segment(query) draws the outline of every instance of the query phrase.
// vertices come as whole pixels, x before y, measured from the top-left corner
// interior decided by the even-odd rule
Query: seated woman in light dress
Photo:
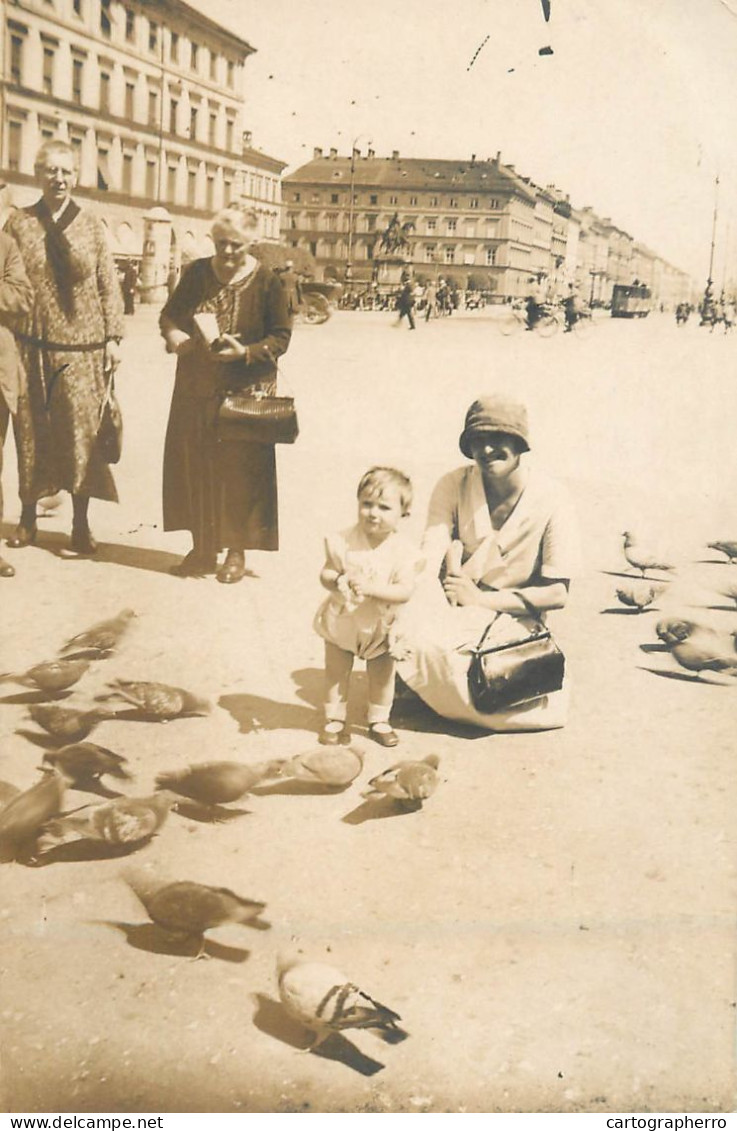
[[[529,432],[526,408],[505,396],[484,396],[469,407],[460,439],[461,453],[474,462],[443,475],[433,491],[422,547],[425,558],[424,578],[408,607],[405,625],[409,655],[397,664],[400,678],[440,716],[494,731],[541,730],[563,726],[566,720],[567,688],[494,714],[479,713],[471,700],[467,681],[472,651],[491,624],[486,646],[527,636],[535,622],[530,605],[542,620],[547,613],[567,605],[570,581],[578,569],[579,550],[576,517],[562,487],[528,466]]]

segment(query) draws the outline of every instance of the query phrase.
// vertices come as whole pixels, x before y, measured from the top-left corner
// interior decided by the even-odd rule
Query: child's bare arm
[[[389,603],[396,604],[406,603],[410,598],[414,590],[414,582],[391,582],[380,584],[364,583],[360,581],[351,581],[351,587],[357,597],[368,597]]]

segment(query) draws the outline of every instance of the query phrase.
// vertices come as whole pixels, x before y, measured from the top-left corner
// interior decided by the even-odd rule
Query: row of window
[[[298,214],[290,213],[288,217],[289,226],[292,230],[304,227],[314,230],[347,231],[350,225],[349,217],[344,213],[329,213],[324,217],[314,213],[308,213],[304,219]],[[445,234],[461,234],[466,238],[475,238],[478,230],[475,221],[465,221],[462,232],[460,232],[457,218],[444,218]],[[379,219],[378,214],[366,214],[355,219],[354,226],[359,231],[376,231]],[[439,233],[439,223],[437,217],[424,218],[424,230],[421,234]],[[486,224],[496,231],[497,220],[489,220]],[[423,224],[423,219],[418,217],[418,224]]]
[[[190,100],[188,125],[184,125],[180,118],[180,100],[172,95],[168,101],[168,132],[173,135],[178,134],[216,146],[218,142],[219,106],[211,101],[203,105]],[[55,87],[55,63],[58,44],[43,39],[42,74],[41,89],[44,94],[52,97],[58,93]],[[86,57],[72,51],[71,100],[78,105],[84,105],[84,74]],[[23,37],[13,32],[10,42],[11,81],[20,85],[23,79]],[[165,124],[161,119],[161,88],[149,84],[147,92],[146,121],[149,126],[158,128]],[[103,66],[99,70],[99,100],[97,108],[103,116],[111,113],[112,70]],[[124,117],[132,121],[136,120],[136,76],[126,70],[122,109]],[[232,153],[235,143],[235,117],[228,115],[225,122],[224,148]]]
[[[439,197],[431,196],[423,203],[422,207],[441,207],[458,208],[462,206],[471,209],[478,209],[482,207],[497,211],[500,206],[499,198],[492,197],[484,204],[481,197],[462,198],[456,197],[449,197],[442,205]],[[354,194],[353,199],[354,204],[385,205],[396,206],[401,202],[399,196],[392,194],[380,203],[379,194],[369,194],[366,200],[361,201],[359,194]],[[304,193],[304,202],[317,205],[323,201],[323,195],[318,192]],[[324,200],[332,204],[341,204],[341,194],[337,193],[324,194]],[[410,195],[404,203],[412,207],[420,206],[420,197]],[[301,190],[292,192],[291,198],[293,202],[300,203],[303,199],[303,194]]]
[[[136,47],[140,47],[139,28],[150,53],[160,57],[163,51],[163,25],[136,13],[133,9],[126,6],[122,7],[123,18],[120,38],[114,35],[115,23],[112,0],[100,0],[99,19],[99,30],[102,38],[109,40],[119,38]],[[187,53],[184,48],[186,41],[180,39],[180,34],[170,29],[169,36],[168,53],[169,61],[178,65],[187,65],[194,73],[199,73],[201,68],[201,52],[199,43],[189,40]],[[208,74],[211,81],[218,81],[219,54],[210,48]],[[235,83],[235,61],[226,58],[225,82],[233,89]],[[80,19],[85,19],[88,0],[72,0],[72,12]],[[53,0],[45,0],[53,8]]]
[[[109,159],[112,140],[100,139],[97,145],[97,156],[95,172],[90,177],[84,162],[80,160],[80,186],[95,187],[102,191],[114,191],[129,195],[133,194],[135,153],[129,150],[123,150],[119,177],[114,177],[111,172]],[[179,164],[166,163],[165,200],[174,203],[186,203],[194,207],[196,200],[197,167],[188,164],[186,172],[186,189],[183,195],[177,191]],[[23,139],[23,120],[10,117],[8,121],[8,167],[10,171],[21,171]],[[159,164],[157,154],[151,151],[146,154],[142,196],[153,199],[161,196],[165,185],[159,185]],[[216,173],[214,167],[207,167],[205,181],[205,199],[202,207],[209,208],[213,205]],[[70,142],[80,154],[84,139],[84,132],[70,129]],[[45,124],[42,120],[40,130],[41,140],[49,140],[57,135],[53,123]],[[232,189],[235,173],[233,169],[225,171],[224,178],[227,199]]]
[[[458,259],[458,249],[453,246],[445,246],[439,253],[436,245],[425,245],[422,257],[418,257],[414,262],[457,264],[481,266],[481,262],[467,251],[463,251]],[[289,242],[291,247],[308,246],[314,257],[345,259],[347,252],[347,245],[343,239],[331,244],[324,241],[305,241],[298,239],[293,239]],[[374,258],[374,248],[368,244],[357,243],[353,245],[352,254],[357,260],[370,260]],[[497,248],[488,247],[483,254],[483,264],[490,267],[496,265]]]

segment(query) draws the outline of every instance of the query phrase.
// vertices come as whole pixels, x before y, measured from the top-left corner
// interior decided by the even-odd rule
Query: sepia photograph
[[[269,0],[0,0],[0,1113],[131,1116],[130,1127],[160,1127],[162,1115],[583,1113],[620,1128],[629,1114],[698,1115],[720,1128],[735,1108],[737,677],[737,0],[373,0]]]

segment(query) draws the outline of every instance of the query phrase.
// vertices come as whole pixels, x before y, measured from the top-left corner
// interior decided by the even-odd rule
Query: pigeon
[[[343,789],[350,785],[362,771],[364,757],[362,752],[353,747],[345,747],[325,748],[319,747],[304,754],[294,756],[285,762],[281,771],[281,776],[334,789]]]
[[[115,713],[108,710],[98,709],[83,710],[51,704],[32,704],[27,708],[33,720],[53,737],[67,743],[79,742],[86,738],[101,721],[115,717]]]
[[[0,681],[8,681],[35,688],[45,692],[54,693],[67,689],[77,683],[89,668],[89,661],[84,659],[70,659],[57,660],[41,663],[29,669],[24,673],[7,673],[0,676]]]
[[[708,548],[713,549],[726,555],[730,563],[737,561],[737,541],[716,541],[707,543]]]
[[[215,761],[190,765],[184,769],[162,773],[156,779],[156,787],[170,790],[182,796],[207,805],[217,805],[236,801],[265,779],[278,776],[283,760],[273,760],[250,765],[229,761]]]
[[[734,636],[703,626],[695,626],[687,638],[673,645],[670,652],[680,666],[699,675],[703,671],[726,672],[731,675],[737,674],[737,650]]]
[[[656,585],[634,582],[625,587],[616,588],[616,596],[622,604],[636,609],[641,612],[655,601],[664,591],[664,585]]]
[[[409,1035],[397,1025],[400,1015],[365,994],[338,969],[327,964],[302,960],[294,954],[283,953],[277,956],[277,971],[280,999],[287,1012],[315,1034],[315,1038],[306,1051],[314,1051],[331,1033],[352,1028],[377,1028],[383,1031],[387,1039],[395,1042],[405,1038]]]
[[[671,617],[665,617],[658,621],[655,628],[656,634],[662,642],[670,647],[685,640],[698,627],[696,623],[685,618]]]
[[[128,704],[150,719],[165,722],[178,717],[209,714],[212,705],[206,700],[198,697],[183,689],[157,682],[131,681],[117,679],[108,684],[111,692],[95,697],[99,701],[116,701]]]
[[[661,561],[656,554],[636,542],[630,532],[626,531],[622,535],[624,539],[624,555],[629,564],[641,572],[641,575],[644,579],[646,570],[651,569],[662,571],[672,571],[676,566]]]
[[[15,859],[25,851],[36,839],[39,832],[49,819],[60,811],[67,783],[65,777],[55,770],[43,775],[32,787],[15,795],[0,812],[0,860],[5,861]]]
[[[149,796],[140,798],[120,797],[100,805],[85,808],[47,823],[41,847],[43,851],[68,839],[82,839],[102,842],[115,846],[134,846],[156,835],[165,822],[171,809],[178,804],[180,798],[168,791],[161,791]]]
[[[60,649],[60,653],[92,653],[95,658],[103,658],[111,653],[118,645],[127,631],[131,622],[137,615],[133,609],[126,608],[115,617],[98,623],[73,637]]]
[[[44,753],[43,763],[60,769],[69,780],[75,784],[86,783],[99,780],[102,775],[108,775],[123,780],[131,780],[132,776],[124,767],[126,759],[110,750],[91,742],[80,742],[63,747],[54,752]]]
[[[435,755],[428,755],[425,759],[401,761],[370,780],[369,784],[372,788],[363,793],[363,797],[369,799],[385,796],[395,799],[404,807],[410,809],[420,808],[423,802],[433,794],[437,787],[439,780],[437,771],[440,759]]]
[[[230,922],[261,929],[270,926],[258,918],[267,906],[262,902],[243,898],[227,888],[215,887],[189,881],[181,881],[157,885],[135,872],[124,877],[144,906],[151,920],[171,936],[200,942],[195,959],[206,958],[204,933]]]

